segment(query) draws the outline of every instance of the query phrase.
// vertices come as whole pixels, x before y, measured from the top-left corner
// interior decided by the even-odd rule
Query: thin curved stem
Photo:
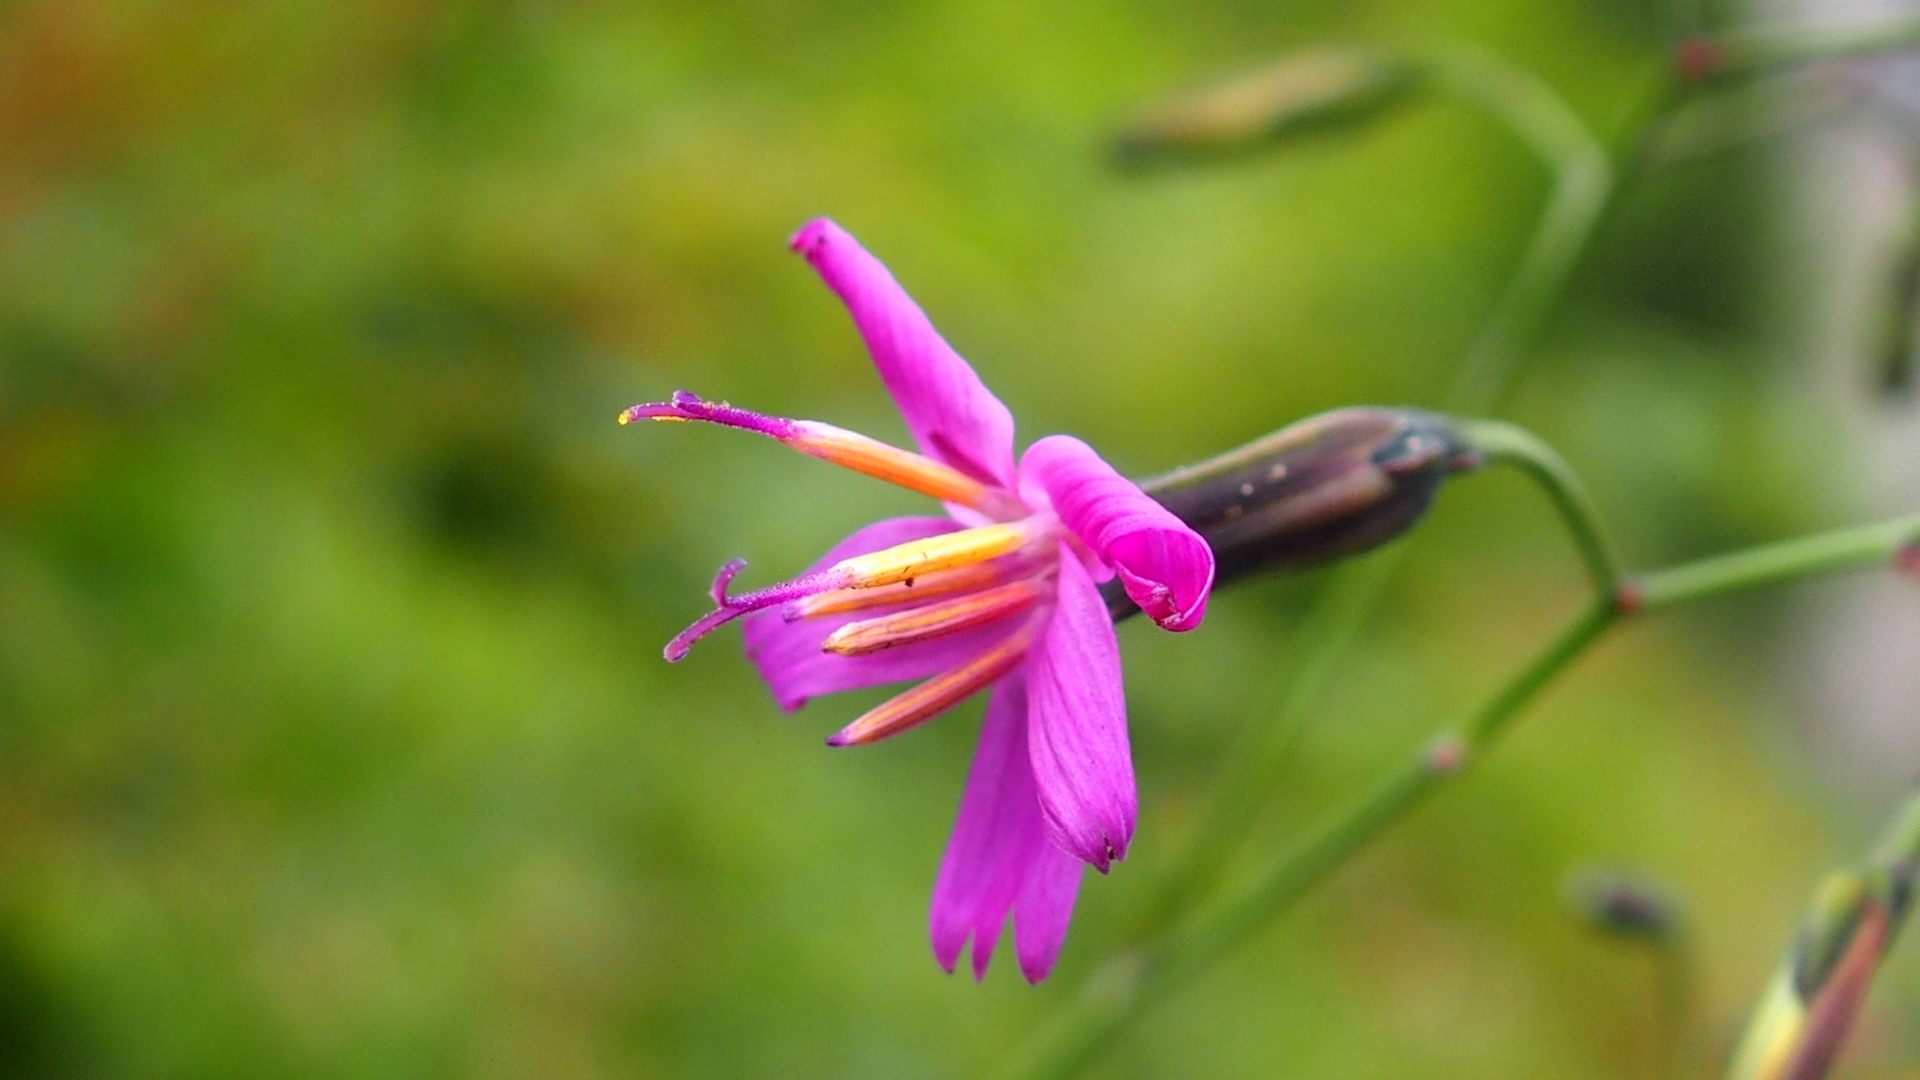
[[[1202,909],[1159,943],[1115,958],[1088,982],[1083,992],[1034,1042],[1028,1056],[1016,1062],[1009,1075],[1027,1080],[1069,1077],[1094,1058],[1127,1023],[1206,969],[1213,960],[1300,898],[1392,822],[1402,817],[1448,778],[1470,765],[1474,750],[1493,738],[1543,686],[1617,619],[1617,608],[1597,603],[1481,708],[1295,845],[1249,883]]]
[[[1636,602],[1622,603],[1612,596],[1598,598],[1539,654],[1460,721],[1445,728],[1416,755],[1239,888],[1206,905],[1164,937],[1109,961],[1030,1046],[1005,1075],[1030,1080],[1071,1076],[1113,1041],[1127,1023],[1204,971],[1226,951],[1301,898],[1391,824],[1402,818],[1442,784],[1470,768],[1538,695],[1617,623],[1638,612],[1840,569],[1894,560],[1920,537],[1920,513],[1874,525],[1845,529],[1707,559],[1650,574],[1625,587]],[[1920,844],[1920,817],[1910,834]]]
[[[1920,49],[1920,16],[1906,15],[1900,17],[1848,23],[1808,23],[1765,26],[1730,32],[1704,39],[1706,47],[1712,51],[1707,73],[1717,77],[1751,75],[1786,67],[1892,51]]]
[[[1165,927],[1191,898],[1211,887],[1243,839],[1246,825],[1264,805],[1273,781],[1313,709],[1355,641],[1405,551],[1397,547],[1353,565],[1331,579],[1308,612],[1301,637],[1317,645],[1293,674],[1268,723],[1248,723],[1229,760],[1236,764],[1200,813],[1187,851],[1164,877],[1158,895],[1150,904],[1142,929],[1145,934]],[[1623,578],[1620,560],[1581,479],[1555,450],[1523,428],[1496,420],[1461,420],[1456,425],[1465,442],[1490,463],[1508,464],[1522,470],[1546,492],[1575,541],[1597,597],[1617,598]]]
[[[1428,59],[1435,87],[1499,122],[1533,152],[1552,176],[1552,192],[1520,260],[1443,400],[1443,407],[1453,412],[1484,413],[1495,408],[1505,393],[1517,362],[1534,342],[1557,303],[1614,196],[1613,168],[1606,148],[1562,98],[1536,76],[1485,50],[1462,45],[1437,51]]]
[[[1666,607],[1792,577],[1799,577],[1891,558],[1920,535],[1920,514],[1889,521],[1813,535],[1740,551],[1642,575],[1629,584],[1639,605],[1649,608]]]
[[[1219,953],[1297,899],[1422,797],[1500,733],[1535,694],[1633,607],[1622,601],[1635,597],[1654,607],[1887,556],[1920,532],[1920,518],[1797,542],[1669,570],[1607,593],[1464,726],[1464,738],[1442,741],[1351,806],[1249,887],[1205,908],[1164,941],[1124,953],[1103,967],[1007,1073],[1019,1077],[1066,1077],[1087,1061],[1129,1020],[1206,968]],[[1588,128],[1543,82],[1484,52],[1459,48],[1433,57],[1435,85],[1494,117],[1533,151],[1553,174],[1553,191],[1519,263],[1443,401],[1458,412],[1488,413],[1504,395],[1518,361],[1537,339],[1618,193],[1612,161]],[[1253,740],[1258,752],[1240,758],[1222,807],[1257,806],[1258,798],[1234,795],[1237,788],[1260,792],[1383,588],[1397,551],[1340,571],[1309,617],[1339,629],[1307,662],[1272,724]],[[1808,37],[1797,32],[1750,32],[1713,42],[1718,72],[1742,72],[1920,44],[1920,18]],[[1589,508],[1561,500],[1572,488],[1556,488],[1552,471],[1535,461],[1534,477],[1546,484],[1575,533],[1594,581],[1622,581],[1602,533],[1585,534],[1574,522]],[[1197,864],[1218,870],[1244,817],[1205,842],[1210,848]],[[1639,155],[1651,114],[1626,141],[1629,159]],[[1675,90],[1669,77],[1651,98],[1663,109]]]
[[[1661,1075],[1677,1080],[1692,1075],[1694,1058],[1692,1033],[1695,1022],[1697,980],[1692,946],[1688,932],[1681,931],[1649,943],[1656,971],[1660,1020]]]
[[[1274,780],[1348,652],[1353,647],[1406,549],[1401,545],[1333,570],[1301,622],[1299,637],[1310,644],[1305,658],[1286,680],[1276,706],[1253,710],[1257,718],[1245,723],[1232,753],[1223,759],[1230,763],[1227,774],[1199,811],[1188,847],[1162,876],[1137,933],[1144,938],[1165,929],[1193,898],[1211,888],[1245,839],[1247,826],[1268,801]]]
[[[1495,121],[1531,151],[1552,176],[1553,191],[1509,283],[1488,316],[1442,403],[1450,412],[1489,412],[1503,397],[1519,360],[1537,338],[1614,196],[1613,172],[1605,149],[1577,114],[1545,83],[1491,53],[1464,45],[1438,50],[1422,61],[1434,87]],[[1163,923],[1181,903],[1210,887],[1242,839],[1304,723],[1355,642],[1402,556],[1395,547],[1362,562],[1335,568],[1304,618],[1317,631],[1278,708],[1240,739],[1217,794],[1200,814],[1191,849],[1173,869],[1148,914],[1149,927]]]
[[[1463,437],[1491,463],[1508,464],[1522,470],[1547,493],[1573,537],[1598,596],[1611,597],[1616,593],[1623,578],[1621,562],[1583,482],[1557,451],[1523,428],[1505,422],[1489,420],[1464,420],[1459,425]]]
[[[1430,85],[1498,123],[1533,153],[1552,177],[1552,193],[1513,274],[1465,358],[1442,404],[1452,412],[1490,412],[1504,395],[1519,361],[1537,338],[1616,194],[1607,149],[1566,102],[1541,80],[1485,50],[1462,45],[1436,50],[1419,62],[1431,77]],[[1167,872],[1142,924],[1146,933],[1161,929],[1184,905],[1213,886],[1246,835],[1301,730],[1357,640],[1404,554],[1397,546],[1359,562],[1334,568],[1304,617],[1308,651],[1267,720],[1250,722],[1227,761],[1226,775],[1199,814],[1188,849]],[[1554,469],[1522,451],[1531,449],[1555,456],[1541,444],[1522,448],[1517,437],[1501,447],[1553,492],[1580,491],[1563,464]],[[1575,526],[1590,573],[1606,572],[1604,592],[1611,592],[1618,568],[1602,535],[1596,542]]]

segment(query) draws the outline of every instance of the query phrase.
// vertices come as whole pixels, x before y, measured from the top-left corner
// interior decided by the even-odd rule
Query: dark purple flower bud
[[[1294,568],[1333,561],[1373,549],[1398,536],[1421,517],[1446,476],[1480,461],[1445,418],[1417,410],[1361,407],[1344,409],[1307,418],[1235,451],[1141,484],[1144,491],[1201,535],[1214,550],[1217,585],[1256,570]],[[1103,588],[1116,619],[1137,610],[1111,582]]]

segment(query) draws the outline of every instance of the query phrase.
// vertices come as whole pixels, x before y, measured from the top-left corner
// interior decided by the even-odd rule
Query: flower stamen
[[[952,568],[978,564],[1018,551],[1049,530],[1049,524],[1030,518],[1017,522],[989,525],[931,536],[840,561],[820,574],[845,577],[841,588],[868,589],[916,580],[923,575]]]
[[[865,745],[902,733],[945,712],[992,684],[1023,661],[1042,617],[1034,616],[999,644],[951,670],[927,680],[867,712],[827,740],[829,746]]]
[[[1014,582],[884,616],[846,624],[829,635],[822,644],[822,650],[844,656],[860,656],[955,633],[1028,612],[1051,594],[1049,583],[1041,577]]]
[[[774,439],[811,456],[937,499],[965,506],[1002,519],[1020,516],[1025,511],[1010,493],[969,476],[941,462],[829,424],[762,415],[721,402],[708,402],[687,391],[676,391],[669,402],[637,404],[619,414],[622,425],[641,419],[660,421],[701,421],[752,431]]]
[[[925,600],[993,587],[1034,573],[1050,561],[1044,557],[1018,553],[1013,556],[925,573],[908,581],[872,588],[835,590],[806,597],[789,604],[781,613],[789,621]]]
[[[716,606],[715,610],[703,616],[671,639],[662,654],[670,663],[685,659],[694,643],[714,630],[742,616],[761,609],[789,603],[805,597],[845,587],[846,579],[830,570],[808,575],[759,590],[729,596],[726,589],[746,564],[744,559],[734,558],[721,568],[710,587],[709,594]]]
[[[783,583],[736,595],[729,595],[726,588],[746,564],[740,559],[731,560],[719,571],[709,591],[717,607],[674,637],[663,652],[669,663],[683,659],[698,640],[719,627],[752,612],[846,590],[866,590],[914,582],[923,574],[984,563],[1027,547],[1033,540],[1050,535],[1054,524],[1048,519],[1031,517],[1022,521],[945,533],[843,560],[830,567]],[[905,599],[889,591],[887,602]]]

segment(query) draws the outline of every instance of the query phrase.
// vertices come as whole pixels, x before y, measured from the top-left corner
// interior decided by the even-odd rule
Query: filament
[[[939,637],[980,626],[1032,610],[1050,591],[1046,581],[1030,578],[884,616],[846,624],[829,635],[822,644],[822,650],[844,656],[864,655]]]
[[[896,735],[942,714],[1004,676],[1024,660],[1039,620],[1037,615],[999,644],[949,671],[925,681],[869,711],[827,740],[833,746],[863,745]]]

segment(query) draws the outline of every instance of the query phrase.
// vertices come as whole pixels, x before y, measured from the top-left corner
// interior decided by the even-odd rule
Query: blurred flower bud
[[[1145,491],[1204,537],[1215,552],[1217,584],[1254,570],[1295,567],[1331,561],[1370,550],[1396,537],[1419,519],[1447,474],[1479,463],[1445,418],[1413,409],[1349,408],[1311,417],[1217,458],[1141,484]],[[1133,613],[1133,608],[1116,586],[1105,590],[1116,619]]]
[[[1833,874],[1822,886],[1768,992],[1750,1022],[1729,1076],[1731,1080],[1817,1080],[1824,1075],[1856,1018],[1894,927],[1892,912],[1865,880],[1853,873]]]
[[[1656,883],[1617,871],[1604,869],[1588,871],[1575,877],[1569,887],[1570,899],[1576,909],[1590,924],[1609,934],[1624,938],[1660,941],[1677,935],[1682,925],[1681,909],[1668,891]]]
[[[1150,160],[1244,149],[1259,141],[1368,120],[1396,104],[1415,83],[1418,68],[1405,60],[1357,49],[1324,48],[1290,56],[1264,68],[1171,99],[1141,116],[1120,135],[1116,149],[1122,164],[1139,164]]]

